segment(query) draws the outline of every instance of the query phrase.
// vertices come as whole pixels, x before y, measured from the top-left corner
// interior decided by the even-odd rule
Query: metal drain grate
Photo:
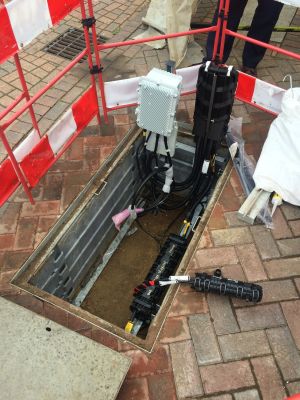
[[[70,60],[74,59],[78,54],[84,50],[86,46],[85,43],[84,34],[83,30],[75,28],[69,28],[67,31],[60,35],[55,39],[44,47],[43,50],[48,53],[56,55],[64,58]],[[105,43],[107,39],[102,36],[98,36],[98,43]],[[92,43],[92,35],[93,34],[89,33],[90,43]],[[85,57],[80,62],[87,58]]]

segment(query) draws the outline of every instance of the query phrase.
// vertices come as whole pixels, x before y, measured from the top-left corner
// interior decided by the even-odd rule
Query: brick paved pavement
[[[216,205],[189,266],[189,271],[211,271],[220,266],[225,276],[260,283],[264,289],[263,303],[254,307],[239,301],[210,295],[204,296],[182,288],[178,291],[152,355],[146,354],[98,328],[11,286],[9,281],[124,134],[133,123],[133,112],[124,111],[110,115],[110,124],[99,129],[93,124],[78,138],[62,158],[51,170],[34,191],[36,205],[31,206],[20,190],[0,211],[0,294],[97,341],[132,357],[133,363],[117,400],[127,399],[187,399],[244,400],[259,399],[282,400],[286,395],[300,392],[300,208],[285,205],[274,214],[275,230],[269,231],[258,225],[251,228],[237,220],[236,212],[244,198],[236,173],[232,171],[228,181]],[[86,66],[82,64],[59,85],[40,101],[38,109],[43,117],[42,125],[45,130],[56,118],[90,83],[85,71]],[[117,50],[109,53],[104,61],[107,65],[105,72],[107,79],[144,73],[154,65],[161,65],[167,58],[167,51],[156,52],[143,45],[136,54],[132,49]],[[132,1],[129,8],[124,1],[110,2],[102,0],[97,3],[97,12],[106,7],[100,20],[105,34],[119,38],[132,36],[140,27],[140,7],[144,5],[144,1]],[[50,74],[65,64],[59,58],[42,53],[39,48],[50,38],[43,36],[22,54],[22,60],[30,75],[32,93],[49,79]],[[244,118],[243,133],[246,140],[246,150],[257,158],[272,118],[237,101],[233,113]],[[260,78],[284,86],[282,79],[286,73],[293,73],[295,86],[300,84],[300,64],[268,53],[259,69]],[[9,62],[0,69],[0,92],[2,105],[17,92],[16,77]],[[180,102],[178,114],[180,120],[191,121],[194,101],[191,95]],[[299,40],[297,34],[287,34],[283,46],[299,51]],[[18,140],[28,128],[28,119],[24,118],[14,129]],[[231,59],[237,66],[240,59],[241,43],[236,43]],[[211,9],[206,1],[202,16],[208,20]],[[64,24],[73,26],[75,19],[70,17]],[[298,13],[292,23],[299,25],[300,17]],[[119,31],[114,24],[122,25]],[[120,22],[128,15],[127,22]],[[66,29],[64,25],[57,31]]]

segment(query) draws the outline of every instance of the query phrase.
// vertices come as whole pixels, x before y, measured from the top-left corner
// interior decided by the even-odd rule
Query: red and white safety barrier
[[[72,106],[57,122],[49,131],[42,139],[34,129],[26,138],[13,152],[16,159],[29,184],[30,188],[34,187],[42,177],[80,133],[96,115],[98,111],[98,104],[94,88],[92,86]],[[0,190],[0,207],[7,200],[20,184],[18,177],[10,159],[6,159],[0,166],[0,179],[1,183]]]
[[[236,98],[263,110],[276,115],[281,111],[281,102],[285,90],[274,85],[268,83],[246,74],[240,72],[239,74],[238,85],[236,93]],[[133,105],[137,104],[137,91],[139,82],[141,77],[127,79],[109,82],[105,82],[105,94],[107,107],[111,109]],[[197,82],[199,66],[193,66],[187,68],[179,69],[175,72],[183,78],[182,83],[183,85],[181,95],[191,94],[195,92]]]
[[[240,72],[239,74],[238,85],[236,93],[236,98],[263,110],[276,115],[281,111],[281,104],[282,100],[285,90],[279,87]]]
[[[28,44],[40,34],[50,28],[61,20],[74,9],[80,6],[80,0],[13,0],[4,5],[0,5],[0,63],[4,62],[10,57],[17,53],[21,49]]]

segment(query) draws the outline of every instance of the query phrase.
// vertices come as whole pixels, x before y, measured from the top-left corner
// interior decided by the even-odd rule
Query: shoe
[[[252,76],[257,77],[257,72],[256,68],[246,67],[248,66],[242,66],[241,70],[242,72]]]

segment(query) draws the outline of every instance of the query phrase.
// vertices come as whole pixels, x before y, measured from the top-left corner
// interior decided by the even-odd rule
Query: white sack
[[[193,14],[196,10],[198,1],[196,0],[167,0],[167,33],[171,33],[185,31],[189,31],[190,27],[191,19]],[[170,59],[176,61],[176,66],[180,65],[184,58],[186,54],[188,42],[189,40],[193,40],[193,36],[186,36],[173,39],[168,39],[168,44],[170,56]],[[200,59],[200,52],[199,57]]]
[[[283,97],[282,104],[282,111],[272,123],[265,143],[255,171],[253,177],[257,187],[271,192],[274,191],[280,195],[284,200],[292,204],[300,206],[300,88],[288,89]]]
[[[300,0],[278,0],[279,2],[289,5],[297,7],[300,7]]]
[[[155,35],[180,32],[190,30],[190,25],[192,14],[196,11],[198,0],[151,0],[146,16],[143,18],[143,22],[156,30]],[[187,45],[189,40],[193,40],[194,38],[186,36],[168,40],[170,59],[176,62],[176,67],[180,64],[184,58],[187,50]],[[158,42],[149,42],[148,45],[158,49],[164,47],[164,41]],[[153,29],[152,32],[148,29],[147,31],[137,36],[136,38],[140,38],[153,36]]]

